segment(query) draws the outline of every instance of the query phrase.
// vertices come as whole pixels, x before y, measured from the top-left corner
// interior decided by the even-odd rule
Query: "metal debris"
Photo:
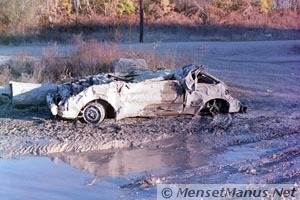
[[[21,107],[31,105],[45,105],[45,100],[48,93],[52,93],[56,91],[58,85],[54,84],[38,84],[28,83],[14,82],[10,82],[11,93],[12,103],[13,106]]]

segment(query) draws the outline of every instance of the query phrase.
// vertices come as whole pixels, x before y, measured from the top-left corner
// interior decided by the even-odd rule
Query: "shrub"
[[[54,46],[47,49],[43,51],[41,60],[39,64],[35,67],[34,74],[34,78],[39,82],[48,83],[52,82],[56,82],[65,78],[65,71],[66,63],[64,59],[62,59],[57,46],[55,44]]]
[[[122,15],[123,14],[133,14],[135,11],[134,2],[131,0],[121,0],[117,5],[117,9],[116,11],[117,13]]]
[[[241,9],[246,2],[244,2],[249,0],[214,0],[214,5],[217,7],[227,11],[233,11]]]
[[[157,43],[152,48],[144,50],[138,49],[134,50],[120,49],[115,43],[99,43],[94,40],[91,40],[86,42],[77,37],[76,42],[76,48],[75,52],[65,59],[60,55],[58,47],[55,45],[52,47],[45,49],[40,60],[36,60],[24,53],[20,54],[17,59],[11,60],[8,66],[0,68],[0,76],[1,84],[7,83],[11,80],[26,82],[47,83],[58,83],[73,78],[78,78],[105,72],[112,72],[112,66],[113,62],[120,58],[138,58],[145,59],[150,69],[154,70],[159,69],[174,69],[193,62],[197,55],[193,55],[181,52],[180,54],[173,50],[160,52],[156,50]]]
[[[41,10],[45,3],[45,1],[41,0],[34,0],[36,1],[28,0],[1,0],[0,3],[0,27],[5,27],[4,31],[7,33],[14,34],[12,35],[20,34],[24,34],[28,32],[26,31],[33,30],[38,27],[40,19],[38,12]]]
[[[127,57],[136,59],[138,58],[145,59],[148,65],[149,69],[153,70],[164,69],[176,69],[185,65],[194,63],[196,56],[196,55],[184,52],[182,52],[178,53],[175,49],[171,50],[159,51],[156,50],[157,46],[159,46],[159,43],[155,44],[154,44],[153,48],[142,50],[136,50],[130,49],[132,50],[128,52]]]
[[[112,63],[117,59],[123,56],[125,54],[118,48],[117,48],[115,44],[111,43],[99,43],[95,40],[91,40],[85,43],[83,40],[77,40],[76,49],[75,53],[71,56],[69,61],[70,69],[72,75],[77,77],[90,75],[92,74],[96,74],[104,72],[112,72]]]
[[[11,78],[11,70],[9,66],[5,65],[6,66],[1,66],[0,69],[0,85],[7,85],[9,82]]]
[[[266,14],[270,12],[271,12],[272,8],[273,8],[274,0],[260,0],[260,5],[259,3],[260,7],[260,11],[265,14]]]
[[[58,5],[57,3],[59,9],[64,12],[68,13],[66,14],[71,14],[71,13],[73,10],[73,0],[62,0],[58,1]]]

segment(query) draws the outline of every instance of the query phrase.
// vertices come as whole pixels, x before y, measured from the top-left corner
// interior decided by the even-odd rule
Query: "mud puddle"
[[[191,136],[169,138],[158,142],[153,142],[135,147],[122,149],[110,150],[106,150],[97,152],[75,153],[62,153],[49,155],[52,160],[64,162],[77,169],[91,173],[98,179],[102,179],[108,177],[117,177],[137,173],[150,174],[155,171],[169,171],[189,169],[209,164],[209,156],[213,155],[213,150],[203,145],[197,144],[197,136],[189,135]]]
[[[118,181],[111,179],[105,179],[100,182],[94,187],[89,186],[89,182],[93,180],[94,176],[71,167],[63,162],[52,162],[50,158],[42,157],[22,157],[22,158],[10,160],[0,159],[0,199],[7,199],[11,200],[24,199],[45,199],[49,200],[56,199],[74,200],[89,199],[116,199],[121,195],[121,191],[118,190]]]
[[[0,198],[4,197],[7,199],[18,199],[21,195],[27,199],[126,199],[130,197],[146,198],[155,197],[156,183],[162,183],[164,180],[163,176],[176,173],[183,170],[205,166],[210,164],[210,157],[214,154],[213,150],[203,145],[196,145],[199,139],[195,136],[191,135],[166,139],[159,142],[153,142],[146,144],[123,149],[107,150],[95,152],[77,153],[64,153],[52,154],[47,157],[20,157],[10,160],[0,159]],[[140,186],[143,188],[132,189],[136,186]]]

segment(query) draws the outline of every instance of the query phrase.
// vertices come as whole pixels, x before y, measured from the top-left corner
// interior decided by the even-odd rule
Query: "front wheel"
[[[99,103],[94,102],[89,104],[84,108],[83,113],[83,115],[84,121],[90,124],[97,124],[102,122],[105,118],[106,112],[105,113],[105,108]]]

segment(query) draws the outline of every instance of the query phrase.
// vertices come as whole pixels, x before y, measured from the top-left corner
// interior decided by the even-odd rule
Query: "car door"
[[[195,73],[191,72],[191,74],[188,78],[190,84],[190,88],[186,94],[184,113],[189,114],[195,114],[199,113],[200,110],[208,100],[216,98],[220,94],[219,87],[215,86],[220,82],[209,75],[201,72],[200,70],[199,72]]]
[[[123,113],[127,116],[154,116],[171,115],[181,113],[183,108],[183,101],[184,97],[183,90],[180,84],[177,80],[165,80],[161,81],[149,80],[144,82],[134,83],[128,83],[122,88],[121,95],[121,100],[123,104],[124,102]]]

